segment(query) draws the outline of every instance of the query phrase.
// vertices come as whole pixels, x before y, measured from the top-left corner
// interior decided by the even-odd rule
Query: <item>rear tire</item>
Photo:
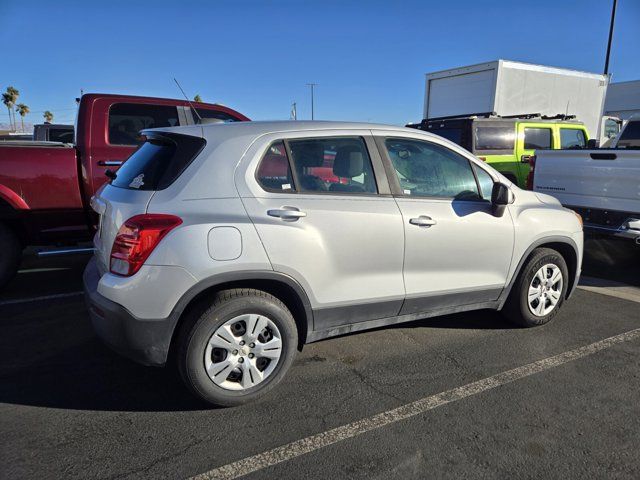
[[[296,325],[292,315],[285,305],[275,297],[263,291],[251,289],[233,289],[219,292],[208,309],[196,311],[192,318],[187,320],[179,335],[177,355],[178,369],[185,384],[196,396],[213,405],[227,407],[241,405],[258,399],[275,387],[285,375],[293,362],[298,341]]]
[[[0,289],[4,288],[15,275],[18,269],[21,260],[22,252],[22,248],[19,239],[13,230],[4,223],[0,223],[0,251],[2,252],[0,256]]]
[[[534,250],[519,274],[513,286],[502,312],[505,317],[514,324],[525,327],[539,326],[547,323],[556,316],[564,301],[568,287],[569,277],[567,265],[562,255],[553,249],[545,248],[539,248]]]

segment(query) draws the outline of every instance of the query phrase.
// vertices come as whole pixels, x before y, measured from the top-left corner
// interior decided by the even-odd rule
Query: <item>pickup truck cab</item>
[[[427,119],[418,124],[411,124],[407,126],[437,134],[465,148],[490,165],[521,188],[526,188],[526,182],[529,171],[529,159],[537,150],[548,149],[574,149],[585,148],[589,139],[589,133],[582,123],[562,118],[554,119],[547,119],[540,117],[525,118],[481,117],[472,116],[463,118]]]
[[[554,196],[566,207],[578,212],[584,218],[584,227],[586,232],[615,236],[631,239],[640,245],[640,196],[638,195],[640,183],[640,118],[632,118],[625,126],[613,143],[617,148],[596,149],[592,150],[538,151],[532,159],[530,179],[534,191]]]
[[[116,170],[145,140],[138,132],[147,128],[185,126],[201,123],[192,110],[196,109],[203,122],[218,121],[248,121],[247,117],[229,108],[219,105],[169,99],[106,94],[86,94],[81,97],[75,131],[75,143],[26,141],[0,143],[0,250],[4,253],[0,257],[0,289],[12,278],[20,261],[22,248],[32,245],[70,244],[91,239],[97,218],[90,208],[90,198],[109,179],[104,175],[107,169]]]

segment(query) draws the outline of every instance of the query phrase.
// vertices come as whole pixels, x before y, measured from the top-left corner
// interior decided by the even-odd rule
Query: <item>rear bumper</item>
[[[101,340],[115,351],[141,364],[153,366],[162,366],[166,364],[171,339],[175,324],[170,318],[149,320],[137,318],[121,305],[106,298],[97,291],[100,278],[96,264],[95,258],[92,258],[84,272],[83,279],[85,299],[93,327],[96,333]]]

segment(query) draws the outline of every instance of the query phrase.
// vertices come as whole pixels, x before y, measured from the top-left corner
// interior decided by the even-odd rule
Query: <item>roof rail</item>
[[[553,115],[543,115],[540,113],[528,113],[509,115],[498,115],[494,112],[481,112],[483,113],[478,113],[428,118],[423,119],[422,121],[411,125],[423,124],[440,121],[449,120],[481,118],[512,119],[533,119],[537,118],[545,120],[571,120],[577,117],[574,115],[559,114]]]

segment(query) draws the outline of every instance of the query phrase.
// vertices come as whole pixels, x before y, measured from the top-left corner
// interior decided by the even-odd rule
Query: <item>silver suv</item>
[[[502,310],[509,320],[523,326],[542,325],[554,317],[577,284],[582,257],[583,241],[581,218],[549,196],[521,190],[464,149],[440,137],[416,130],[380,125],[328,122],[250,122],[157,129],[143,132],[147,140],[118,171],[116,177],[92,198],[92,206],[100,214],[100,226],[95,238],[96,255],[83,274],[91,320],[98,335],[114,349],[144,364],[161,366],[174,358],[186,384],[196,395],[213,404],[227,406],[242,404],[265,394],[282,379],[302,344],[346,333],[433,316],[478,309]]]

